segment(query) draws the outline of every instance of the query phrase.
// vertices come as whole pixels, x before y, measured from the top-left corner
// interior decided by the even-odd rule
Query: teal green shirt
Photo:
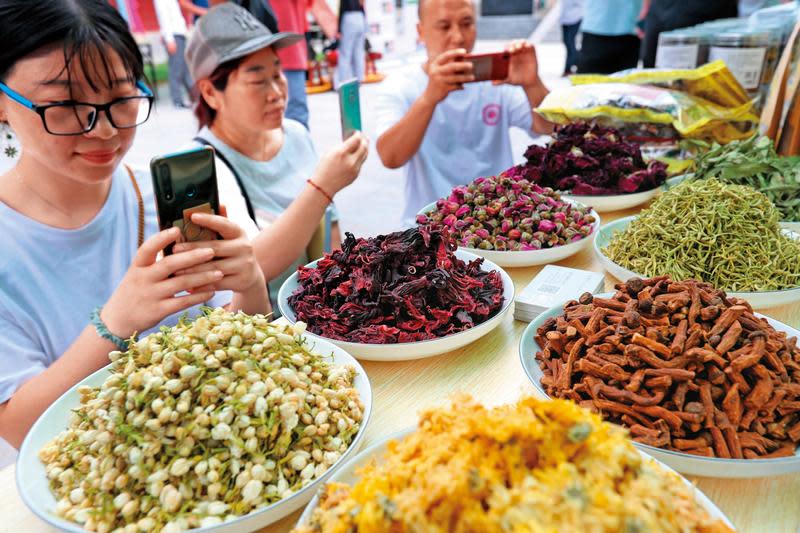
[[[581,31],[598,35],[613,36],[635,34],[635,25],[642,7],[642,0],[592,0],[585,4]]]

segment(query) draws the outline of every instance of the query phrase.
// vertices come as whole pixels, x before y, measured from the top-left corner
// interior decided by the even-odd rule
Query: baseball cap
[[[210,76],[218,66],[228,61],[240,58],[267,47],[278,49],[292,45],[303,39],[301,35],[289,32],[273,33],[247,10],[227,1],[210,9],[205,15],[198,19],[195,29],[188,40],[185,56],[191,75],[195,81]]]

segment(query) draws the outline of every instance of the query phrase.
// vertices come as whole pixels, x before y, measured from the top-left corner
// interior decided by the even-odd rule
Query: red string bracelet
[[[323,195],[329,202],[329,203],[333,203],[333,199],[331,195],[330,195],[310,179],[307,179],[307,183],[309,184]]]

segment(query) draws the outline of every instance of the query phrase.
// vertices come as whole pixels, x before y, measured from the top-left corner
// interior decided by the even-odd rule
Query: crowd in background
[[[567,52],[564,76],[573,73],[600,73],[607,74],[636,67],[640,61],[647,68],[654,67],[659,34],[670,30],[687,27],[718,19],[746,16],[760,8],[780,3],[779,0],[615,0],[561,0],[559,8],[563,39]],[[579,50],[576,43],[579,34],[582,42]]]
[[[204,0],[153,0],[160,29],[161,37],[168,53],[168,73],[169,89],[173,104],[177,108],[191,107],[193,96],[191,90],[193,83],[184,58],[186,37],[191,27],[211,6],[223,2]],[[338,9],[337,30],[327,36],[333,40],[338,53],[337,67],[334,76],[334,86],[349,79],[363,79],[364,74],[367,24],[363,0],[340,0]],[[233,3],[246,9],[273,33],[292,32],[304,36],[308,30],[308,18],[313,2],[306,0],[233,0]],[[306,78],[309,61],[308,43],[304,40],[279,51],[283,74],[288,82],[289,96],[286,116],[299,122],[308,128],[309,124],[306,90]]]

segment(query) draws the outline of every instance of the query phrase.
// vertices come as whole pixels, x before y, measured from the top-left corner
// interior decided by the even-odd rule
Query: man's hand
[[[177,45],[174,41],[172,42],[167,42],[166,45],[167,51],[169,55],[174,55],[177,51]]]
[[[427,64],[428,83],[423,96],[432,103],[437,104],[446,98],[452,91],[463,89],[463,84],[475,80],[472,63],[463,59],[468,52],[464,49],[454,49],[443,53]]]
[[[507,80],[494,81],[494,85],[507,84],[520,86],[524,90],[531,108],[532,120],[532,130],[537,133],[551,133],[554,125],[533,111],[539,106],[544,98],[549,92],[539,76],[538,71],[538,63],[534,46],[525,40],[516,40],[509,44],[507,50],[511,55]]]
[[[529,88],[541,85],[541,81],[538,72],[538,63],[534,46],[526,40],[515,40],[509,44],[506,49],[511,55],[510,59],[508,76],[506,80],[494,82],[500,84],[504,83]]]

